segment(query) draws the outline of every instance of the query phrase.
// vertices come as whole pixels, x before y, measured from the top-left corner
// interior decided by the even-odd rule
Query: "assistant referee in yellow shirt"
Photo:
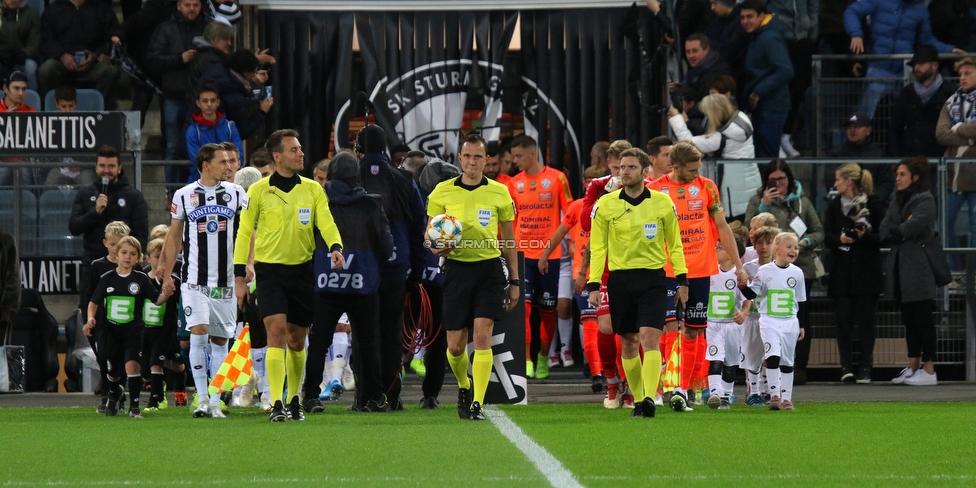
[[[610,315],[614,330],[622,339],[622,364],[634,395],[643,393],[643,399],[633,412],[634,417],[652,417],[656,414],[653,399],[660,377],[661,361],[659,342],[665,320],[667,293],[664,267],[669,256],[679,283],[678,298],[684,304],[688,297],[687,275],[676,212],[668,195],[645,188],[642,173],[650,164],[649,156],[640,149],[632,148],[622,152],[619,177],[623,188],[600,197],[593,209],[590,247],[589,302],[595,306],[600,304],[600,282],[606,261],[610,269],[607,286]],[[639,355],[640,346],[644,348],[643,367]]]
[[[494,322],[499,319],[503,311],[513,309],[521,297],[513,228],[515,213],[513,201],[506,187],[484,176],[483,172],[487,159],[487,145],[481,135],[469,134],[463,142],[459,156],[462,175],[439,183],[429,196],[427,212],[430,217],[448,213],[461,221],[462,237],[457,247],[443,248],[432,247],[428,239],[426,243],[434,254],[446,258],[443,300],[443,325],[447,333],[448,350],[446,356],[459,385],[458,410],[460,419],[485,420],[482,407],[492,366],[491,340]],[[469,328],[473,327],[474,354],[471,380],[467,377],[468,359],[466,349]],[[507,243],[504,249],[510,280],[506,284],[498,239],[500,227],[502,239]],[[504,291],[509,284],[507,297]]]
[[[234,251],[235,285],[239,307],[246,296],[245,267],[249,257],[251,238],[257,224],[254,252],[254,267],[259,307],[268,335],[268,344],[265,362],[269,389],[272,399],[271,421],[304,420],[299,394],[302,390],[302,377],[305,367],[305,341],[312,322],[315,287],[312,260],[315,244],[313,228],[318,228],[330,250],[334,269],[343,266],[342,241],[331,214],[323,187],[314,181],[299,175],[305,166],[298,131],[283,129],[271,134],[265,145],[276,163],[275,173],[251,185],[239,219],[239,228]],[[282,395],[286,376],[291,400],[286,414]]]

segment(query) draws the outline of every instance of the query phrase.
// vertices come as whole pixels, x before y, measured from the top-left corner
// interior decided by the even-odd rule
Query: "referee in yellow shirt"
[[[491,340],[494,321],[498,320],[505,309],[512,310],[521,296],[513,229],[515,214],[513,202],[507,187],[486,177],[483,172],[487,159],[487,144],[481,136],[471,133],[464,141],[459,156],[462,175],[439,183],[429,196],[427,210],[429,217],[447,213],[459,219],[462,226],[462,237],[457,247],[436,248],[425,242],[434,254],[446,258],[443,303],[444,309],[443,322],[448,344],[447,359],[459,384],[458,412],[461,419],[485,420],[482,407],[492,366]],[[471,380],[467,377],[468,357],[466,350],[468,330],[473,325],[474,354]],[[499,228],[503,240],[508,243],[504,249],[510,280],[506,283],[498,240]]]
[[[595,306],[600,304],[600,281],[606,261],[610,270],[607,285],[611,322],[622,343],[622,364],[631,388],[637,396],[643,391],[643,399],[633,413],[634,417],[654,417],[656,408],[652,399],[659,381],[662,361],[659,342],[664,324],[667,298],[665,264],[669,256],[679,284],[678,298],[684,305],[688,296],[687,275],[676,212],[668,195],[645,188],[642,173],[650,164],[649,156],[640,149],[632,148],[622,152],[619,177],[622,188],[601,197],[593,208],[590,247],[589,302]],[[641,346],[644,350],[643,367],[638,353]]]
[[[245,282],[245,271],[255,226],[259,226],[254,248],[254,267],[260,311],[268,333],[268,344],[265,362],[269,390],[272,400],[271,421],[304,420],[299,393],[302,389],[302,377],[305,367],[305,342],[313,316],[312,304],[315,298],[315,287],[312,260],[315,244],[313,228],[318,228],[330,250],[334,269],[340,268],[344,263],[341,238],[332,217],[323,187],[314,181],[299,175],[305,165],[298,132],[287,128],[273,132],[265,144],[275,163],[276,172],[250,186],[239,220],[239,228],[234,251],[235,285],[239,307],[246,297],[248,288]],[[285,412],[282,396],[286,376],[291,399]]]

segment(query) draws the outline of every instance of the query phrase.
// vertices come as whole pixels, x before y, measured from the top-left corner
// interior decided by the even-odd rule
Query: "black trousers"
[[[808,300],[804,302],[799,302],[798,317],[799,326],[804,329],[804,339],[798,342],[795,351],[795,360],[794,365],[795,369],[806,369],[809,361],[810,351],[812,340],[814,336],[810,319],[810,311],[811,303],[809,299],[812,287],[815,280],[805,280],[806,289]]]
[[[337,323],[342,314],[346,313],[351,323],[353,339],[353,367],[357,375],[356,396],[358,405],[363,406],[366,401],[373,400],[378,403],[382,401],[381,366],[380,354],[377,340],[379,327],[379,300],[377,294],[362,295],[318,293],[315,300],[313,325],[309,332],[309,345],[307,353],[305,378],[303,387],[305,398],[318,398],[320,390],[326,355],[332,343]]]
[[[816,40],[805,39],[796,41],[787,41],[787,47],[789,55],[793,63],[794,76],[789,83],[789,87],[791,106],[783,131],[784,134],[792,134],[800,114],[800,109],[807,91],[812,81],[812,72],[811,59],[818,46]]]
[[[936,357],[937,339],[933,316],[935,305],[934,299],[915,302],[902,302],[900,306],[906,333],[906,340],[909,358],[921,358],[922,362],[934,361]]]
[[[856,322],[859,358],[858,365],[862,370],[871,368],[873,361],[873,352],[875,341],[875,317],[878,301],[878,296],[868,295],[866,296],[843,296],[835,298],[836,327],[837,341],[841,366],[852,371],[853,333]]]
[[[381,382],[388,401],[395,410],[399,404],[401,385],[400,373],[404,354],[402,324],[406,283],[401,280],[387,280],[381,282],[378,293],[379,297],[379,346],[381,370]]]
[[[437,335],[433,342],[427,346],[424,358],[426,369],[426,376],[423,382],[423,391],[424,397],[437,397],[442,389],[446,373],[447,361],[446,355],[447,345],[447,334],[443,327],[443,289],[437,285],[425,284],[424,287],[428,294],[432,311],[432,318]]]

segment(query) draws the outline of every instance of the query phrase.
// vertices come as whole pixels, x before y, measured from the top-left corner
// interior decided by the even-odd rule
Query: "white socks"
[[[572,318],[564,319],[557,317],[557,327],[559,335],[560,348],[560,352],[568,350],[571,342],[573,322]]]
[[[263,347],[261,348],[252,348],[251,350],[252,364],[255,372],[258,376],[257,388],[260,393],[264,393],[268,392],[268,386],[266,377],[265,358],[267,347]]]
[[[211,343],[211,353],[210,364],[211,374],[216,375],[228,354],[228,343],[225,342],[222,346]],[[220,399],[219,394],[217,396],[210,398],[210,403],[213,405],[219,405]]]
[[[721,375],[720,374],[716,375],[708,375],[708,387],[710,395],[716,395],[721,396],[725,395],[722,388],[722,384]]]
[[[200,403],[205,402],[209,400],[208,388],[209,384],[208,378],[206,352],[208,342],[208,335],[202,335],[191,334],[190,338],[189,359],[191,368],[191,372],[198,397]]]
[[[781,373],[780,369],[776,368],[771,370],[767,369],[766,373],[766,377],[768,382],[768,387],[770,392],[772,396],[777,396],[781,395]]]
[[[782,373],[781,386],[781,400],[787,400],[792,401],[793,384],[794,372],[788,373]]]
[[[746,378],[749,389],[749,394],[761,394],[760,385],[760,373],[756,373],[746,370]]]

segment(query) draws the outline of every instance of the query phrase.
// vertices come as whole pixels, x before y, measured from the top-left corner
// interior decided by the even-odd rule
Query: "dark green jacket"
[[[40,14],[21,0],[21,5],[15,8],[0,7],[0,53],[7,53],[19,51],[23,51],[26,58],[37,59],[39,55],[41,32]]]

